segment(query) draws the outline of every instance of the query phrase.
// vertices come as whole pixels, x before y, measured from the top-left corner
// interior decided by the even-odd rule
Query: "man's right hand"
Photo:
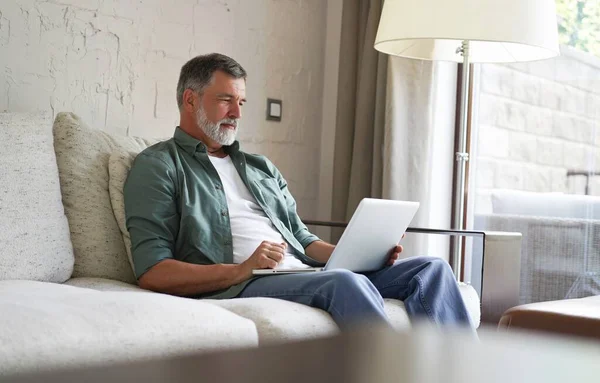
[[[273,269],[283,260],[287,247],[287,243],[276,243],[267,241],[263,241],[249,258],[244,262],[239,265],[245,279],[249,279],[252,275],[252,270],[257,269]]]

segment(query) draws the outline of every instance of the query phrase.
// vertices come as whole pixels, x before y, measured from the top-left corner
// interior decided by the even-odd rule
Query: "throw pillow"
[[[0,280],[15,280],[19,279],[61,283],[71,277],[74,259],[69,234],[69,228],[61,200],[61,193],[58,178],[58,172],[53,145],[51,115],[44,113],[0,113]]]
[[[54,141],[64,207],[68,218],[75,259],[73,277],[92,277],[112,279],[135,284],[135,278],[131,269],[122,235],[112,209],[109,192],[109,182],[108,161],[111,153],[118,149],[125,151],[139,152],[146,148],[150,141],[144,139],[132,137],[115,136],[99,130],[90,128],[77,116],[71,113],[58,113],[54,125]]]
[[[119,150],[112,153],[109,158],[108,168],[109,172],[109,192],[114,215],[122,235],[130,265],[133,273],[134,267],[131,251],[131,238],[126,226],[126,218],[124,202],[124,196],[123,191],[125,182],[134,160],[138,153],[134,152],[127,152]]]

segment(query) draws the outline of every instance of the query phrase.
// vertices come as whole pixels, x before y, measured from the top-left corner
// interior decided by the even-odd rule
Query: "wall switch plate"
[[[280,100],[268,98],[267,101],[267,115],[266,119],[272,121],[281,121],[282,115],[282,101]]]

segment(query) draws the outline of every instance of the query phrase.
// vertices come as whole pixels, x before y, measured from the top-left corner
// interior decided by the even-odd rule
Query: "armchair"
[[[600,197],[555,193],[543,193],[506,190],[490,190],[487,197],[489,208],[475,215],[474,227],[478,229],[520,232],[524,235],[521,262],[521,281],[520,304],[566,299],[581,298],[600,294]],[[483,201],[484,193],[480,192]]]

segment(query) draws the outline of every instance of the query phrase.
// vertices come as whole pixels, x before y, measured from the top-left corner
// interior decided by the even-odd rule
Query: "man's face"
[[[216,71],[213,76],[213,80],[212,84],[205,88],[200,100],[200,106],[196,112],[197,123],[199,128],[210,138],[221,145],[231,145],[235,140],[239,126],[238,121],[241,117],[241,109],[246,100],[245,97],[245,79],[236,79],[220,71]]]

